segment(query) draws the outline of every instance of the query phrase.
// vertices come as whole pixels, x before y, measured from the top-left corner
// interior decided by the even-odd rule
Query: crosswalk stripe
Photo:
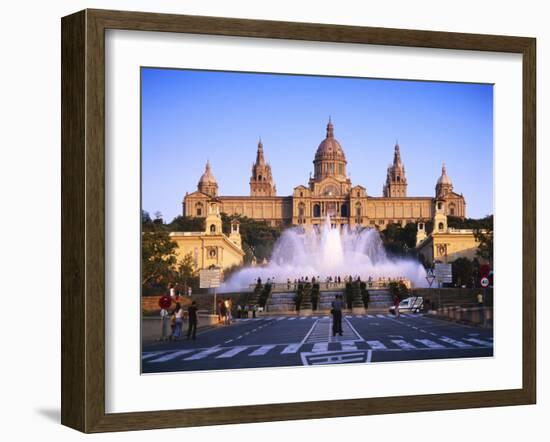
[[[462,348],[469,348],[473,347],[469,344],[450,338],[443,336],[444,337],[440,337],[439,340],[450,344],[457,347]]]
[[[217,358],[228,358],[232,357],[245,350],[249,347],[247,346],[237,346],[227,351],[216,357]]]
[[[185,361],[202,359],[210,355],[211,354],[221,350],[221,346],[214,346],[216,347],[209,348],[198,353],[194,354],[194,355],[184,359]]]
[[[404,340],[391,340],[392,342],[398,346],[403,349],[415,349],[416,347],[412,344]]]
[[[445,346],[443,345],[428,339],[415,339],[415,341],[419,342],[427,347],[437,349],[445,348]]]
[[[492,346],[493,344],[494,343],[490,342],[475,338],[466,338],[465,340],[481,345],[486,346]]]
[[[264,355],[276,346],[274,345],[264,345],[260,347],[252,352],[249,356],[259,356]]]
[[[304,320],[308,318],[304,316],[299,318],[301,319],[299,320]]]
[[[294,320],[297,318],[295,317],[292,317],[288,318],[289,321]]]
[[[357,347],[355,342],[353,341],[341,341],[340,343],[343,351],[353,350],[357,350]]]
[[[313,347],[312,352],[326,352],[328,349],[328,342],[317,342],[319,343],[315,343]]]
[[[182,350],[169,353],[156,359],[155,359],[148,361],[152,363],[165,362],[171,360],[172,360],[178,357],[189,353],[195,350],[191,349],[184,349],[186,350]]]
[[[296,343],[298,344],[290,344],[285,347],[281,353],[282,354],[291,354],[296,353],[301,346],[301,343]]]
[[[165,353],[165,351],[154,351],[156,352],[151,352],[142,354],[142,360],[144,360],[152,358],[160,355]]]
[[[369,314],[369,315],[366,316],[369,318],[374,318],[374,316]]]
[[[375,340],[369,340],[371,341],[366,341],[369,346],[373,349],[376,350],[387,349],[387,347],[379,341]]]

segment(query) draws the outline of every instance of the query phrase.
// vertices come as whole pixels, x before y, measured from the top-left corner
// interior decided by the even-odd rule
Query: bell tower
[[[252,167],[252,173],[250,181],[250,194],[252,197],[265,196],[270,196],[268,197],[276,196],[276,186],[274,185],[271,170],[271,166],[265,161],[262,141],[260,139],[258,143],[256,160]]]
[[[407,197],[407,181],[405,173],[405,168],[401,160],[399,144],[396,142],[394,149],[394,155],[393,164],[390,165],[387,170],[387,176],[385,185],[383,187],[383,195],[390,198],[397,197]]]

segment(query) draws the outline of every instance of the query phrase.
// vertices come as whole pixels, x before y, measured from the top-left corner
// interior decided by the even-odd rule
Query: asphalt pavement
[[[343,315],[343,336],[333,336],[331,332],[332,324],[330,315],[296,316],[272,316],[235,320],[232,324],[199,330],[196,340],[183,340],[163,343],[159,342],[144,345],[142,351],[142,373],[148,373],[290,366],[348,363],[369,363],[433,359],[493,357],[493,330],[464,325],[420,315],[402,315],[398,318],[388,314]]]

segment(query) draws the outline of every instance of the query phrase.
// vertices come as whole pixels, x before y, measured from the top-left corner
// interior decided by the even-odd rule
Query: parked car
[[[418,313],[421,311],[423,304],[423,297],[410,297],[402,300],[399,305],[399,313]],[[390,313],[395,315],[395,306],[391,306],[389,309]]]

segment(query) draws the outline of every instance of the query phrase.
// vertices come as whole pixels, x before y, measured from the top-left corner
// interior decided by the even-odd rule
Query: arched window
[[[449,214],[450,216],[454,216],[455,214],[455,206],[454,204],[450,204],[449,207]]]
[[[214,224],[213,223],[210,227],[210,231],[211,233],[215,233],[216,231],[216,225]]]
[[[262,176],[261,173],[258,177],[258,180],[261,181],[262,180]]]
[[[319,218],[321,215],[320,205],[319,204],[315,204],[313,207],[313,216],[317,218]]]
[[[357,218],[358,216],[359,218],[362,214],[362,208],[360,204],[356,204],[356,208],[355,209]]]
[[[202,212],[203,206],[200,202],[195,205],[196,212],[196,216],[200,217],[201,215],[202,217]]]
[[[441,221],[438,226],[439,231],[443,231],[444,229],[444,225]]]
[[[397,176],[397,181],[399,184],[400,180],[400,176]]]
[[[341,216],[343,217],[347,217],[349,216],[348,211],[348,205],[345,203],[344,202],[341,206]]]
[[[298,206],[298,214],[299,218],[303,218],[304,217],[305,209],[305,205],[302,203],[301,202]]]
[[[442,209],[442,203],[440,202],[438,202],[437,206],[439,211],[440,210]]]
[[[300,197],[303,197],[303,192],[300,192]]]

